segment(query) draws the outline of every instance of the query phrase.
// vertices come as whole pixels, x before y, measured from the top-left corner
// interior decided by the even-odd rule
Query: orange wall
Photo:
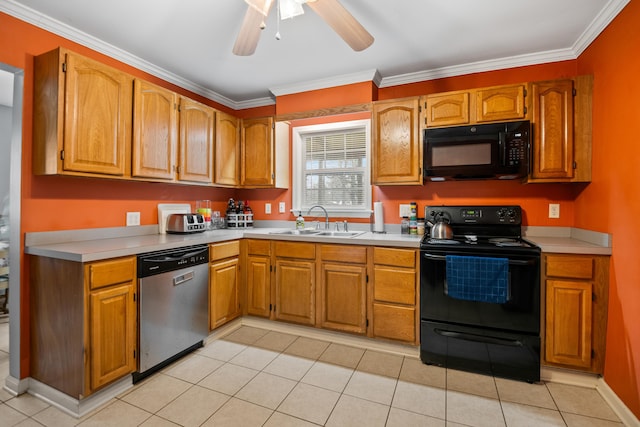
[[[613,252],[611,270],[607,348],[604,379],[632,411],[640,419],[640,263],[638,259],[638,243],[640,239],[640,222],[636,214],[640,209],[640,181],[638,177],[638,163],[640,159],[640,143],[632,131],[640,122],[640,109],[637,104],[640,97],[640,58],[636,53],[640,44],[640,32],[637,27],[640,20],[640,1],[632,0],[620,14],[578,59],[578,72],[594,74],[593,147],[593,181],[577,198],[575,204],[575,226],[606,232],[613,235]]]

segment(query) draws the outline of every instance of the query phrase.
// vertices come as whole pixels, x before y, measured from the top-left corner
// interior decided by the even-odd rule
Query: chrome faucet
[[[329,218],[328,214],[326,210],[323,206],[317,205],[315,205],[308,209],[307,215],[309,215],[312,209],[317,208],[321,209],[324,212],[325,216],[325,229],[327,230],[330,228],[329,223]]]

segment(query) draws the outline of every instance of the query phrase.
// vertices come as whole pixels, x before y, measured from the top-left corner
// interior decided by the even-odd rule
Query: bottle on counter
[[[296,219],[295,227],[297,230],[302,229],[304,229],[305,225],[305,221],[300,210],[299,215]]]
[[[416,235],[418,234],[417,227],[417,204],[416,202],[412,202],[410,203],[410,207],[411,213],[409,219],[409,234]]]
[[[244,209],[246,224],[247,227],[253,227],[253,213],[252,209],[249,205],[248,199],[244,204]]]

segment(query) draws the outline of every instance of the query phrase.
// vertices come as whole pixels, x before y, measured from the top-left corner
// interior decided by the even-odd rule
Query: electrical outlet
[[[271,214],[271,203],[265,203],[265,214]]]
[[[410,217],[411,215],[411,205],[409,204],[400,204],[399,207],[399,216],[402,217]]]
[[[139,226],[140,224],[140,212],[127,212],[126,215],[126,226]]]
[[[279,202],[279,213],[285,213],[285,209],[286,207],[285,202]]]
[[[560,216],[560,205],[558,204],[549,204],[549,218],[559,218]]]

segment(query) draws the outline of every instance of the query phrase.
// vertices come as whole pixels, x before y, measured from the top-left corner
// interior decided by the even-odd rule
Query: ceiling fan
[[[264,20],[268,15],[274,2],[278,2],[280,18],[284,19],[304,13],[302,7],[305,3],[327,23],[353,50],[358,51],[364,50],[373,43],[374,38],[344,7],[338,0],[245,0],[248,5],[240,30],[233,48],[233,54],[241,56],[248,56],[253,54],[257,46],[261,32],[265,27]],[[279,38],[278,32],[275,38]]]

